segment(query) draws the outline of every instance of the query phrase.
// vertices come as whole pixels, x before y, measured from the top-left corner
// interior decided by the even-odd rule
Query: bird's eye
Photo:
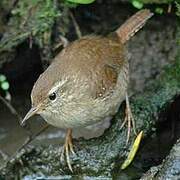
[[[53,93],[49,95],[49,98],[51,101],[56,99],[56,93]]]

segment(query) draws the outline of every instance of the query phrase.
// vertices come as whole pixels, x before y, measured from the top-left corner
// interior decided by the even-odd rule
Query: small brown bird
[[[105,37],[92,35],[83,37],[71,43],[57,55],[51,65],[40,76],[34,85],[31,95],[32,107],[23,119],[22,124],[35,114],[39,114],[50,124],[57,127],[68,129],[65,141],[63,154],[65,153],[68,166],[72,172],[72,169],[69,158],[69,150],[73,153],[72,136],[72,129],[74,128],[88,126],[103,120],[107,117],[112,116],[117,112],[120,105],[125,98],[127,106],[125,120],[122,126],[122,128],[127,121],[128,125],[128,140],[132,123],[134,128],[134,121],[132,117],[128,100],[127,91],[129,80],[129,65],[127,52],[125,48],[125,44],[145,23],[153,14],[149,10],[145,9],[138,12],[130,18],[115,32]]]

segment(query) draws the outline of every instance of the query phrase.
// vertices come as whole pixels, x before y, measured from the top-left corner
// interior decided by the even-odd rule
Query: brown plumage
[[[41,115],[47,122],[55,126],[69,129],[65,143],[65,148],[66,156],[69,168],[72,172],[72,168],[69,160],[68,151],[73,152],[71,137],[71,128],[86,126],[100,121],[109,116],[115,115],[122,101],[126,98],[128,102],[127,93],[127,89],[129,81],[129,69],[128,56],[124,44],[134,33],[138,31],[153,14],[148,10],[141,10],[134,15],[128,20],[115,32],[105,37],[99,36],[87,36],[75,41],[69,45],[55,57],[52,63],[43,74],[39,77],[34,86],[31,95],[32,103],[32,107],[25,117],[23,122],[36,113]],[[128,109],[127,117],[125,120],[129,122],[128,125],[134,122],[130,113],[130,109]],[[128,138],[130,133],[130,126],[128,129]]]
[[[143,10],[142,10],[138,12],[132,16],[122,25],[116,30],[117,35],[119,36],[121,41],[123,44],[127,42],[132,36],[142,28],[148,19],[152,17],[153,13],[152,14],[149,10],[145,9]]]
[[[92,89],[89,93],[94,97],[98,97],[99,94],[104,94],[113,89],[116,84],[117,79],[120,71],[126,60],[126,55],[124,47],[117,37],[112,38],[108,37],[92,36],[86,36],[71,44],[66,48],[59,54],[57,55],[49,68],[39,77],[38,82],[34,86],[32,91],[33,103],[37,104],[43,100],[43,98],[46,98],[49,91],[56,82],[61,80],[64,76],[69,79],[69,80],[73,78],[75,73],[80,73],[81,77],[79,78],[83,78],[90,82],[89,88]]]

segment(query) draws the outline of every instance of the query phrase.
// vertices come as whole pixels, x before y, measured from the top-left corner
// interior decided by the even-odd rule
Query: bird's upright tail
[[[147,20],[153,16],[153,13],[149,12],[151,11],[147,9],[144,9],[139,11],[131,17],[122,25],[116,30],[116,32],[118,36],[123,44],[127,41],[138,31],[143,27]]]

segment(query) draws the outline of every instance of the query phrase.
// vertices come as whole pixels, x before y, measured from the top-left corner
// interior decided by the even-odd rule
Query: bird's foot
[[[130,135],[131,129],[132,127],[135,135],[137,134],[136,132],[135,123],[132,112],[131,113],[131,109],[130,107],[128,95],[126,93],[126,107],[125,114],[125,118],[120,128],[121,129],[123,128],[126,123],[127,123],[127,136],[126,143],[127,145],[130,137]]]
[[[73,150],[72,135],[72,129],[68,129],[65,139],[65,143],[63,147],[61,152],[60,157],[61,162],[65,159],[67,163],[68,167],[69,168],[72,173],[73,171],[70,160],[69,155],[69,151],[74,155],[75,155],[74,148]]]

